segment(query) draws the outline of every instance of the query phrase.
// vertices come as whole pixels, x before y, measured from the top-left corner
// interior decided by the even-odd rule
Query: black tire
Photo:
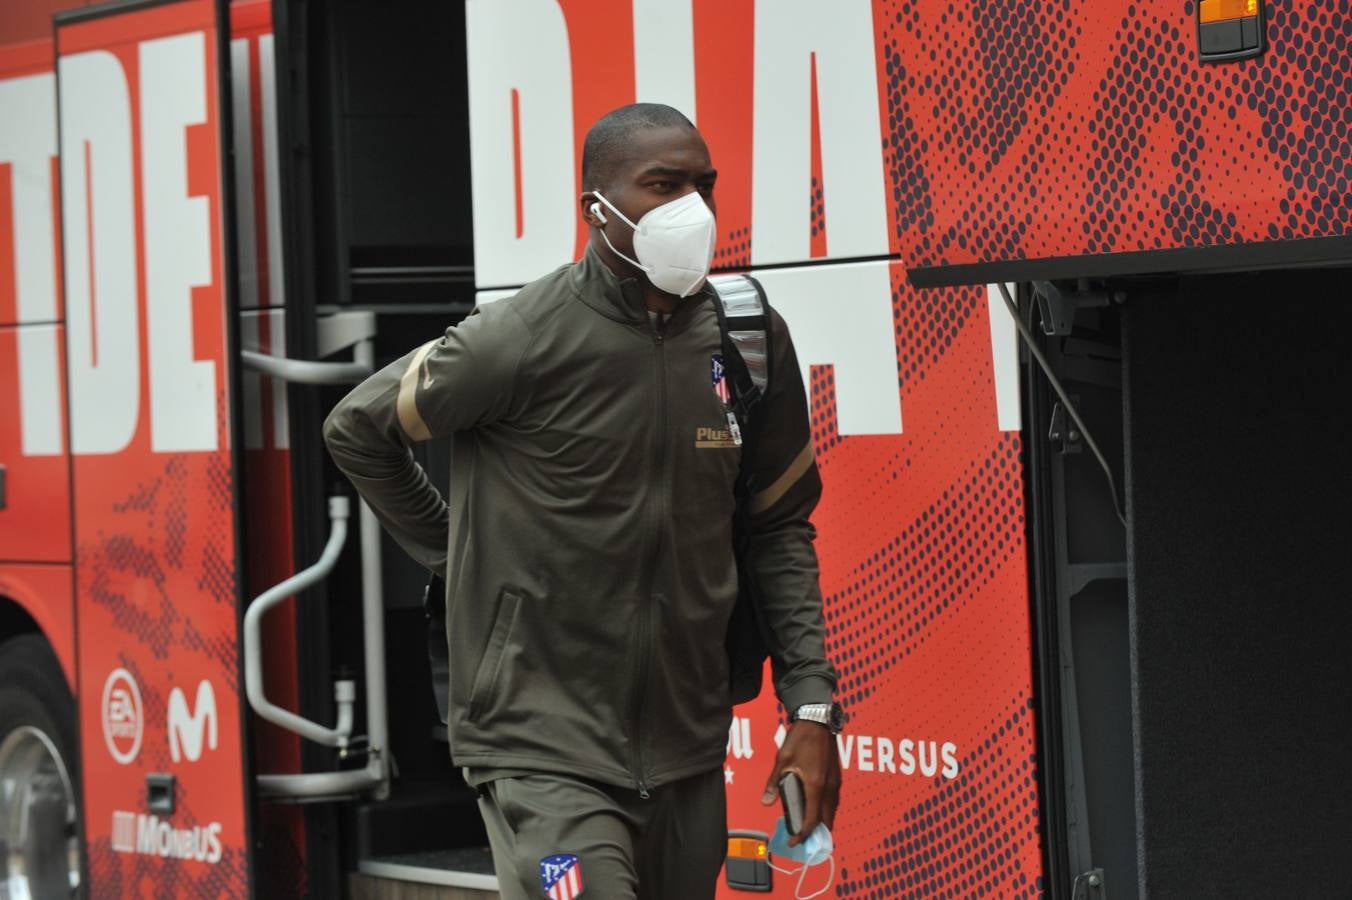
[[[81,867],[84,859],[81,794],[79,770],[79,749],[76,705],[57,657],[43,637],[37,634],[23,634],[0,642],[0,745],[17,729],[27,726],[42,732],[55,748],[70,778],[77,814],[76,832],[81,840]],[[81,872],[79,897],[85,896],[86,876]],[[0,882],[4,881],[5,873],[0,867]]]

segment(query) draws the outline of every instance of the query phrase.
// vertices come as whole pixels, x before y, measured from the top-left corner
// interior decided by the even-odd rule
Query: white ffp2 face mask
[[[596,198],[634,230],[633,246],[637,261],[619,252],[610,241],[603,228],[600,233],[612,251],[645,272],[652,284],[661,290],[682,297],[690,296],[702,286],[710,269],[716,241],[716,226],[715,217],[698,192],[692,192],[649,210],[636,224],[630,220],[599,192],[593,191]]]

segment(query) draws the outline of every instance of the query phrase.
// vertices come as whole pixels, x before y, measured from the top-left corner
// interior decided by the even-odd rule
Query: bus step
[[[498,900],[499,894],[490,851],[486,846],[369,857],[359,861],[358,872],[350,874],[349,893],[351,900]]]

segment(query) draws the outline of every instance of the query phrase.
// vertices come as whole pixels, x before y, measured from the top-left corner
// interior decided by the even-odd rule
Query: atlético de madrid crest
[[[583,893],[584,886],[579,857],[574,854],[558,854],[543,858],[540,862],[540,876],[545,896],[552,900],[572,900]]]
[[[721,354],[711,354],[711,376],[713,390],[723,403],[730,404],[730,393],[724,361]]]

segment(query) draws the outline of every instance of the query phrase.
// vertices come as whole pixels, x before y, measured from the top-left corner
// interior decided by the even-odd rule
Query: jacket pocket
[[[515,625],[521,602],[520,596],[505,588],[501,594],[488,642],[472,680],[467,710],[467,718],[474,721],[484,711],[494,697],[504,653]]]

